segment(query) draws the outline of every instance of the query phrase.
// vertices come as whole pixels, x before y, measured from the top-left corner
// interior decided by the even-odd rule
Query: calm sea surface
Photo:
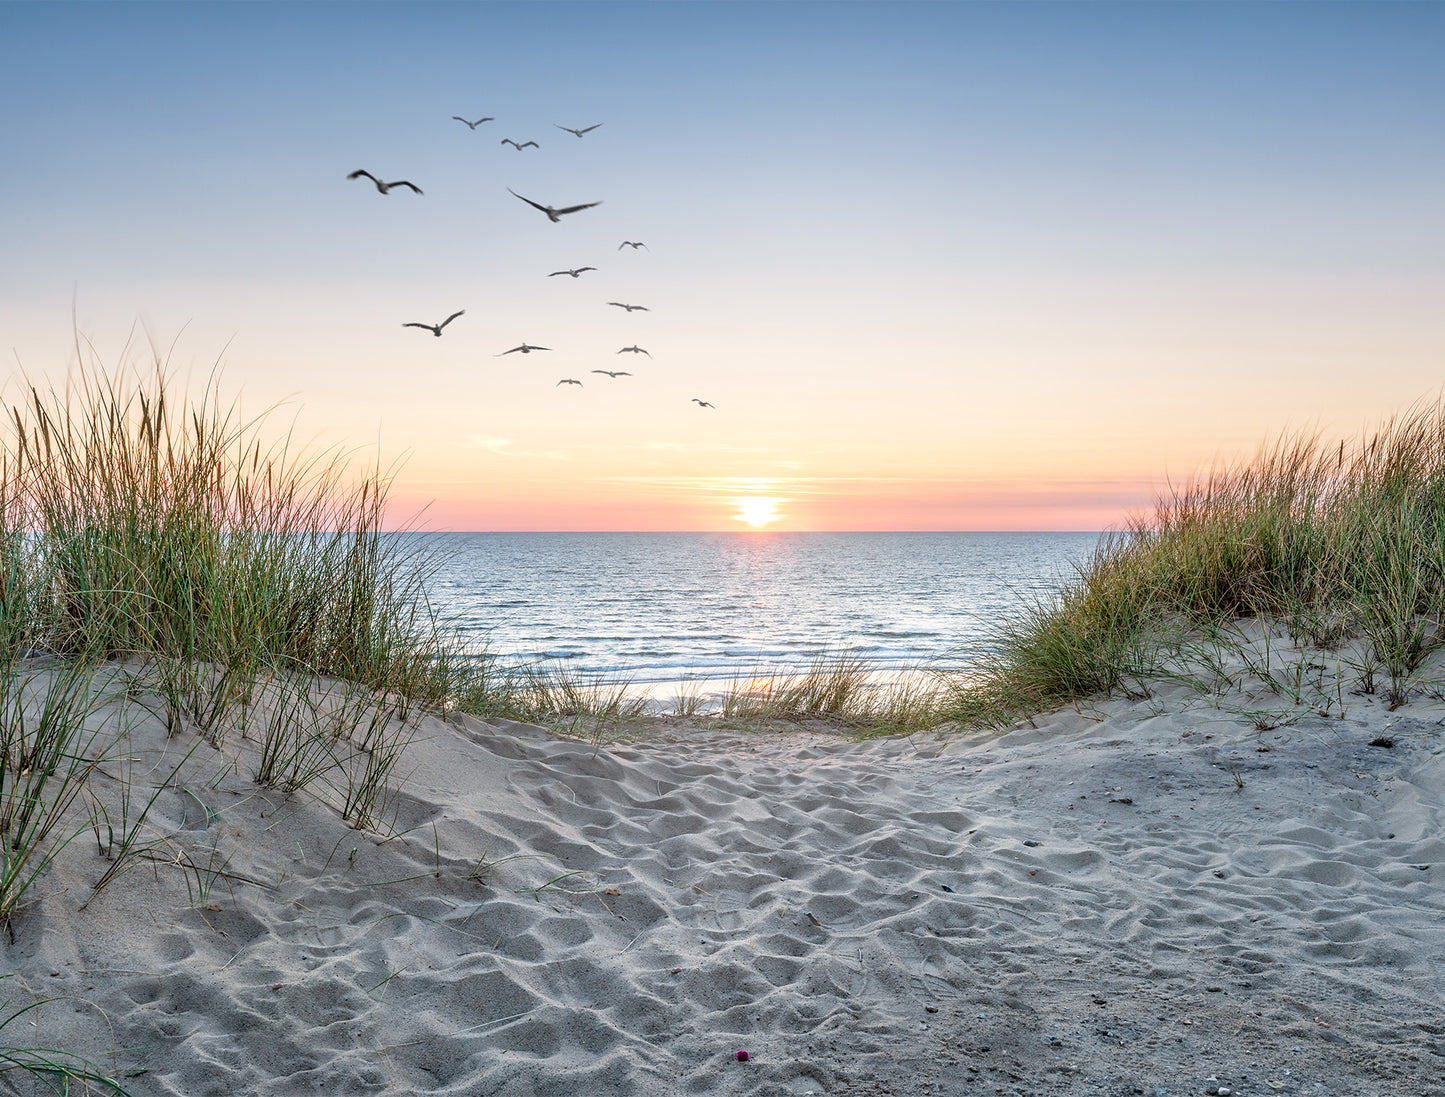
[[[850,648],[882,671],[914,668],[925,662],[965,667],[984,647],[989,624],[1021,603],[1053,590],[1094,547],[1097,533],[729,533],[707,534],[597,533],[475,533],[427,535],[450,558],[430,586],[434,603],[494,655],[515,662],[566,660],[580,674],[627,677],[642,687],[696,678],[729,678],[761,668],[802,668],[820,655]]]

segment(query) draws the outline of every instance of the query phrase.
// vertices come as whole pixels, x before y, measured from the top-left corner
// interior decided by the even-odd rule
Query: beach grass
[[[1326,443],[1314,434],[1287,434],[1262,447],[1252,460],[1216,469],[1200,479],[1162,493],[1151,512],[1134,517],[1123,530],[1105,537],[1061,589],[999,625],[976,678],[955,687],[949,709],[966,723],[1000,724],[1098,692],[1143,695],[1152,679],[1171,674],[1184,650],[1240,619],[1279,622],[1293,640],[1327,652],[1353,641],[1358,649],[1354,687],[1374,692],[1376,674],[1391,706],[1427,685],[1418,674],[1442,641],[1441,613],[1445,603],[1445,403],[1419,405],[1353,442]]]
[[[823,722],[860,736],[916,731],[943,722],[942,703],[948,695],[946,677],[922,667],[889,676],[875,671],[861,652],[848,650],[822,653],[801,669],[763,668],[734,676],[720,697],[719,714],[724,721],[747,724]]]
[[[150,370],[111,375],[98,367],[80,371],[62,391],[34,386],[2,411],[8,429],[0,448],[0,832],[0,925],[7,925],[53,858],[77,835],[91,829],[112,861],[100,888],[151,844],[142,834],[151,797],[133,794],[126,775],[107,799],[88,793],[92,776],[104,763],[128,776],[124,760],[106,757],[121,734],[101,735],[93,717],[103,691],[94,684],[100,665],[124,666],[125,702],[159,714],[172,734],[193,731],[218,749],[231,733],[260,740],[257,783],[299,794],[315,781],[329,786],[336,809],[355,826],[377,827],[386,815],[388,788],[418,706],[438,709],[479,690],[480,664],[427,605],[426,584],[437,561],[423,543],[389,534],[384,527],[390,472],[378,464],[354,469],[341,451],[309,453],[287,429],[273,430],[274,408],[252,417],[222,398],[213,376],[194,397],[168,377],[158,359]]]
[[[0,1067],[0,1077],[13,1072],[19,1072],[29,1076],[56,1095],[82,1094],[93,1092],[110,1094],[114,1097],[128,1097],[128,1090],[116,1079],[85,1059],[63,1049],[16,1046],[9,1042],[13,1035],[5,1030],[22,1027],[28,1014],[33,1014],[54,999],[41,999],[12,1010],[7,1005],[0,1008]]]

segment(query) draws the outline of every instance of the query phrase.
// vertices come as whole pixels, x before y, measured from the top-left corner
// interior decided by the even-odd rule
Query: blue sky
[[[0,139],[11,154],[0,182],[0,334],[13,374],[64,376],[75,325],[112,367],[138,320],[185,371],[224,359],[226,385],[259,406],[291,397],[305,432],[406,456],[397,498],[452,528],[728,528],[738,497],[772,497],[785,528],[1098,528],[1147,500],[1155,486],[1294,426],[1348,434],[1438,389],[1445,378],[1445,4],[607,3],[583,4],[7,4],[0,8]],[[357,167],[419,183],[423,199],[344,180]],[[506,193],[506,187],[550,205],[604,201],[555,225]],[[633,343],[652,351],[630,379],[593,376]],[[438,319],[466,308],[441,340],[401,324]],[[493,357],[523,341],[554,347],[545,355]],[[585,264],[600,269],[575,281],[546,273]],[[647,303],[646,315],[606,307],[608,299]],[[580,141],[557,127],[604,124]],[[648,252],[617,252],[621,239],[647,240]],[[470,131],[450,116],[497,118]],[[518,154],[501,137],[541,143]]]

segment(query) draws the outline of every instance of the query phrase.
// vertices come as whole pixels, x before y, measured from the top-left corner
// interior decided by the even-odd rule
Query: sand
[[[348,828],[328,804],[258,789],[248,780],[252,746],[233,732],[218,749],[203,743],[152,809],[158,853],[179,849],[226,872],[211,881],[155,859],[128,871],[80,909],[107,863],[86,831],[42,880],[3,950],[5,1010],[54,998],[0,1038],[83,1053],[138,1094],[446,1094],[571,1097],[599,1094],[1445,1094],[1445,707],[1423,699],[1391,713],[1379,697],[1347,696],[1345,717],[1292,714],[1295,722],[1263,732],[1243,711],[1177,688],[1056,713],[1002,733],[930,734],[853,743],[829,732],[761,733],[720,730],[707,720],[655,721],[644,738],[595,747],[523,724],[425,716],[406,759],[393,837]],[[197,739],[136,718],[126,747],[158,781]]]

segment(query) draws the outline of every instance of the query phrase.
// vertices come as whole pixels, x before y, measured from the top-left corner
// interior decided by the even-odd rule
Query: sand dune
[[[37,887],[39,901],[16,919],[0,992],[11,1008],[45,997],[25,1039],[82,1053],[139,1094],[742,1094],[1445,1094],[1445,708],[1417,704],[1389,714],[1375,698],[1352,698],[1345,719],[1309,717],[1268,732],[1180,692],[1052,715],[1003,734],[895,738],[856,744],[824,732],[744,733],[659,721],[645,738],[596,748],[531,726],[461,717],[421,719],[390,837],[348,828],[328,805],[253,787],[251,742],[200,746],[152,808],[155,831],[213,875],[149,859],[84,903],[106,862],[83,834]],[[158,781],[195,740],[139,719],[126,747]],[[1387,724],[1394,748],[1368,746]]]

